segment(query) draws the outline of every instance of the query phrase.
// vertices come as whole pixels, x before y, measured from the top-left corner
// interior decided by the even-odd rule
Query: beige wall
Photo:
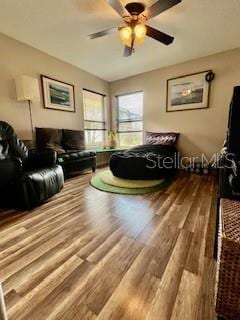
[[[144,130],[151,131],[157,132],[162,131],[176,131],[181,133],[179,144],[179,148],[183,155],[192,156],[198,156],[203,152],[209,157],[220,149],[226,134],[228,111],[234,85],[240,84],[240,49],[238,49],[214,55],[188,62],[156,70],[118,81],[111,83],[111,88],[113,116],[116,109],[116,100],[115,95],[132,92],[140,90],[144,90]],[[211,83],[210,108],[206,109],[166,113],[166,91],[167,79],[172,78],[186,74],[208,70],[211,69],[216,73],[216,79]]]
[[[54,127],[74,129],[83,129],[82,88],[86,88],[91,89],[109,96],[109,83],[80,69],[48,55],[4,35],[0,34],[0,119],[8,122],[14,127],[20,138],[25,139],[31,139],[31,129],[27,102],[18,102],[16,99],[16,93],[14,79],[17,75],[28,75],[39,79],[39,85],[40,89],[40,73],[75,85],[76,113],[51,110],[43,108],[42,96],[40,101],[34,101],[32,106],[33,118],[33,122],[34,126],[43,127]]]
[[[18,75],[25,74],[39,79],[40,89],[40,74],[44,74],[49,76],[75,85],[76,107],[76,113],[43,109],[42,96],[40,101],[34,101],[32,106],[34,126],[45,127],[55,127],[75,129],[83,129],[82,88],[88,88],[109,95],[110,91],[112,97],[111,101],[113,118],[115,119],[116,103],[115,95],[142,90],[144,91],[144,129],[150,131],[177,131],[181,133],[179,148],[183,155],[198,156],[203,152],[209,157],[220,149],[225,137],[229,105],[232,94],[232,89],[234,85],[240,84],[240,48],[185,63],[156,70],[111,83],[111,84],[95,76],[19,42],[4,35],[0,34],[0,119],[11,123],[21,139],[31,139],[31,129],[27,102],[17,102],[16,97],[14,78]],[[167,79],[190,73],[201,71],[211,69],[216,73],[216,78],[212,84],[210,99],[210,109],[166,113],[166,85]]]

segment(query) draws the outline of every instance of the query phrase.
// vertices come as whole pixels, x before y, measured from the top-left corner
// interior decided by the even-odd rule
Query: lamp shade
[[[15,82],[16,86],[17,98],[18,101],[28,100],[32,100],[38,98],[39,98],[39,89],[38,80],[35,78],[30,77],[25,75],[21,75],[21,76],[16,77]]]
[[[119,32],[120,37],[124,45],[129,46],[127,47],[131,47],[132,39],[132,29],[128,26],[121,28],[121,30]]]
[[[137,24],[135,27],[134,31],[135,35],[135,40],[136,44],[142,44],[144,41],[146,34],[147,30],[145,25],[141,24]]]

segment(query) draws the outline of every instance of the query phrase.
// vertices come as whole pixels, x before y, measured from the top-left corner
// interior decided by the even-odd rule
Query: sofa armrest
[[[228,160],[227,164],[225,167],[227,178],[229,185],[231,188],[231,192],[235,195],[239,196],[240,192],[240,162],[236,157],[232,156],[230,156]]]
[[[16,179],[18,179],[22,173],[23,163],[22,165],[22,160],[19,158],[14,158],[12,159],[8,159],[0,160],[0,189],[5,187],[5,186],[10,184],[16,181]]]
[[[228,171],[228,173],[233,174],[233,176],[238,177],[240,177],[240,162],[236,159],[233,157],[229,157],[225,162],[224,164]]]
[[[40,168],[46,168],[51,167],[56,165],[57,159],[57,154],[55,151],[47,149],[39,150],[32,149],[34,150],[30,150],[28,159],[26,161],[24,168],[24,170],[28,170],[29,171],[34,170]]]

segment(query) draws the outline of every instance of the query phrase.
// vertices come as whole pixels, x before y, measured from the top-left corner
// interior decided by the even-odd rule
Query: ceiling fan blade
[[[147,27],[147,31],[146,35],[166,45],[168,45],[172,43],[174,39],[175,38],[171,36],[158,30],[153,28],[149,26],[145,26]]]
[[[124,7],[120,1],[121,0],[105,0],[121,17],[128,16],[129,16],[129,13],[128,12]]]
[[[125,46],[124,49],[124,57],[127,57],[132,55],[133,48],[131,47]]]
[[[113,33],[119,29],[116,27],[114,28],[107,29],[96,33],[94,33],[89,35],[90,40],[91,39],[94,39],[102,37]]]
[[[174,6],[181,2],[183,0],[160,0],[158,1],[144,11],[142,14],[148,18],[149,19],[150,19],[156,16]]]

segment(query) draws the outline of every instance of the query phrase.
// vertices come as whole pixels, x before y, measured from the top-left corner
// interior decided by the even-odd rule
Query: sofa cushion
[[[62,131],[61,129],[49,128],[36,128],[36,145],[38,149],[41,149],[46,148],[51,149],[59,153],[60,153],[64,152],[62,145]]]
[[[61,164],[69,162],[79,161],[87,159],[87,158],[96,157],[96,152],[94,151],[74,151],[76,152],[70,151],[72,152],[67,152],[58,156],[58,163]]]
[[[27,190],[29,206],[31,207],[37,204],[39,204],[51,197],[57,193],[63,188],[64,182],[63,171],[61,166],[57,165],[51,167],[39,170],[34,170],[24,173],[21,179],[21,187],[22,191]]]
[[[62,140],[63,148],[66,150],[84,150],[85,148],[85,142],[84,135],[84,131],[77,130],[73,130],[63,129],[62,138],[63,138]]]

